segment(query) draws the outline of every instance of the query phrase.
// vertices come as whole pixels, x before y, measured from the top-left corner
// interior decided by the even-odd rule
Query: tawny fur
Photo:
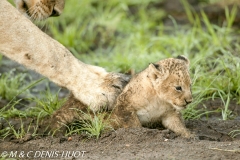
[[[179,111],[185,108],[188,104],[192,102],[191,85],[191,81],[188,68],[189,62],[185,57],[180,56],[179,58],[171,58],[160,61],[155,64],[150,64],[148,68],[133,77],[129,83],[124,89],[122,93],[118,96],[116,105],[113,112],[114,118],[118,120],[119,126],[124,127],[148,126],[156,123],[161,123],[167,128],[184,137],[190,137],[191,135],[189,131],[186,128],[181,117],[181,113]]]
[[[65,0],[14,0],[16,5],[16,8],[23,14],[28,17],[32,20],[43,20],[51,16],[59,16],[63,11],[65,3]]]
[[[114,108],[111,115],[112,123],[113,127],[116,129],[120,127],[133,127],[148,126],[157,123],[162,123],[167,128],[184,137],[188,138],[192,136],[185,126],[181,116],[180,110],[186,108],[187,104],[192,103],[191,85],[191,81],[189,73],[189,60],[181,56],[178,58],[171,58],[159,61],[155,64],[151,64],[143,71],[135,75],[126,86],[118,97]],[[70,96],[66,104],[52,116],[52,125],[55,127],[61,127],[57,121],[65,123],[65,124],[70,123],[76,118],[76,112],[72,112],[69,108],[77,108],[83,111],[88,107],[74,99],[74,96]]]
[[[103,68],[89,65],[83,63],[77,59],[62,45],[44,33],[18,11],[6,0],[0,0],[0,52],[7,57],[18,62],[19,63],[24,65],[30,69],[34,70],[48,78],[60,86],[65,87],[71,91],[77,99],[81,101],[84,105],[91,106],[91,110],[97,110],[101,107],[106,107],[113,106],[117,96],[118,96],[128,78],[123,75],[106,72]]]

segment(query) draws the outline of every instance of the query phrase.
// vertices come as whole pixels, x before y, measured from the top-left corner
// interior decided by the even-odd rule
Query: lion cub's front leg
[[[193,135],[189,132],[185,126],[181,117],[181,114],[177,112],[173,112],[166,114],[162,119],[162,123],[164,126],[165,127],[171,130],[177,134],[182,136],[183,137],[187,138],[191,138]]]
[[[138,117],[136,113],[133,109],[133,108],[125,106],[126,105],[119,105],[117,104],[114,109],[111,115],[111,118],[113,123],[111,124],[114,129],[123,128],[137,127],[141,127],[141,122],[140,122]]]

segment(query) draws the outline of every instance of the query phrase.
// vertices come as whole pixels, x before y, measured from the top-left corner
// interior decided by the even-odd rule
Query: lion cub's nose
[[[193,98],[188,98],[190,99],[185,99],[186,104],[190,104],[193,100]]]
[[[50,16],[53,17],[60,16],[61,12],[54,8]]]

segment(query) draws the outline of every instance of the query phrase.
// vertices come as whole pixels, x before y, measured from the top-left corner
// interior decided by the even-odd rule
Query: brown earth
[[[179,160],[194,159],[194,160],[201,159],[232,159],[230,160],[239,159],[240,155],[240,135],[233,138],[229,137],[229,132],[240,128],[239,120],[230,120],[224,121],[216,119],[212,119],[210,120],[191,120],[186,122],[186,126],[197,135],[198,139],[186,139],[176,136],[173,132],[163,129],[134,128],[126,129],[121,128],[115,131],[108,132],[102,135],[98,140],[92,139],[88,139],[82,135],[74,135],[71,137],[43,137],[27,138],[28,142],[19,141],[8,139],[0,141],[0,154],[8,153],[13,155],[17,150],[16,156],[19,159],[27,159],[27,152],[30,159],[122,159],[175,159]]]

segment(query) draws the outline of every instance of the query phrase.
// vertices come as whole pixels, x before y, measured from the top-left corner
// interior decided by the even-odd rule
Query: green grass
[[[25,79],[27,78],[27,74],[23,73],[16,74],[15,75],[14,70],[9,71],[11,72],[0,74],[0,99],[5,99],[9,101],[11,100],[18,95],[19,95],[20,91],[24,89],[27,85],[27,83]],[[26,95],[26,92],[25,93]]]
[[[23,139],[27,134],[31,134],[33,137],[36,136],[36,132],[38,127],[37,125],[35,126],[34,127],[34,132],[32,133],[30,133],[31,124],[29,124],[29,126],[25,129],[24,123],[23,122],[21,118],[20,119],[20,125],[21,123],[20,129],[15,129],[15,127],[9,122],[8,121],[9,127],[9,133],[8,133],[9,135],[7,136],[12,135],[15,137],[13,138],[19,139]]]
[[[36,134],[38,126],[38,121],[46,116],[50,115],[56,110],[62,106],[65,101],[65,99],[59,99],[58,94],[60,90],[56,93],[52,93],[48,88],[46,91],[42,92],[42,96],[40,97],[41,98],[30,96],[34,98],[28,98],[28,100],[33,102],[36,105],[34,107],[28,108],[24,110],[20,110],[15,108],[15,106],[20,104],[23,99],[14,99],[17,97],[15,97],[5,106],[1,108],[0,109],[0,123],[3,119],[8,122],[9,126],[9,127],[1,129],[0,132],[0,137],[4,139],[5,138],[9,136],[11,136],[17,139],[23,139],[27,134],[31,134],[32,137],[36,136]],[[32,125],[31,123],[26,129],[26,124],[25,126],[24,121],[21,120],[29,117],[34,118],[37,120],[37,124]],[[16,117],[20,119],[20,125],[21,125],[20,129],[16,129],[10,122],[11,118],[16,118]],[[33,82],[18,93],[19,94],[20,94],[41,82],[44,79],[40,79]],[[34,128],[33,131],[31,128]]]
[[[35,106],[30,108],[27,110],[29,113],[28,115],[34,116],[38,116],[40,114],[41,119],[42,118],[53,114],[53,112],[60,108],[64,103],[66,100],[65,98],[61,99],[60,99],[58,95],[60,91],[60,90],[56,93],[52,93],[49,88],[47,90],[42,92],[40,98],[36,97],[30,99],[30,101],[32,101],[36,103],[36,105]]]
[[[0,109],[0,119],[5,118],[5,119],[13,117],[29,117],[29,116],[31,112],[26,111],[22,111],[15,108],[15,105],[19,105],[23,99],[21,98],[18,99],[17,97],[22,94],[26,92],[29,93],[24,95],[31,96],[29,89],[33,87],[39,83],[40,82],[44,80],[46,78],[43,78],[32,82],[28,85],[26,85],[22,86],[20,90],[17,90],[13,97],[9,100],[7,104]],[[24,80],[19,81],[15,81],[15,77],[13,75],[14,83],[15,84],[16,82],[16,86],[20,86],[20,84],[25,83],[26,83],[26,81],[22,82]],[[18,74],[16,77],[21,76],[21,74]],[[9,94],[8,92],[7,94]],[[37,113],[36,115],[38,115]]]
[[[110,118],[109,120],[110,115],[107,114],[109,113],[103,112],[99,112],[91,114],[89,110],[87,113],[86,113],[80,110],[75,109],[77,110],[75,111],[79,113],[79,116],[78,120],[72,123],[68,126],[66,127],[68,128],[67,131],[66,136],[74,134],[84,134],[89,138],[94,138],[98,139],[102,133],[103,133],[109,130],[113,130],[113,129],[110,125]]]
[[[10,108],[8,106],[4,106],[4,107],[0,109],[0,119],[4,119],[3,118],[5,119],[17,117],[28,117],[28,112],[21,110],[16,109],[15,106],[15,105],[19,104],[21,100],[17,100],[19,101],[13,101],[15,102],[11,103]]]
[[[58,96],[58,92],[54,94],[48,90],[44,92],[42,92],[42,97],[40,98],[33,98],[29,101],[33,101],[37,104],[33,107],[29,108],[25,110],[19,110],[15,108],[15,105],[19,103],[22,100],[15,101],[10,105],[4,107],[0,109],[0,120],[5,119],[8,123],[9,127],[1,129],[0,132],[0,137],[3,139],[7,137],[11,136],[17,139],[23,139],[27,134],[31,134],[32,137],[36,136],[37,131],[38,127],[38,121],[43,118],[49,115],[52,115],[52,113],[62,106],[65,101],[65,99],[59,99]],[[11,118],[16,118],[17,116],[20,120],[20,125],[21,125],[20,129],[16,129],[10,122]],[[37,124],[29,124],[26,129],[26,124],[24,124],[24,118],[34,118],[37,120]],[[7,107],[10,106],[10,108]]]
[[[49,89],[43,92],[42,91],[42,95],[39,99],[38,97],[29,98],[29,101],[31,101],[36,104],[35,105],[25,110],[19,110],[14,106],[20,103],[22,99],[20,99],[16,101],[14,101],[6,106],[0,109],[0,119],[2,118],[9,119],[7,118],[22,117],[38,117],[42,118],[49,115],[53,115],[51,114],[62,106],[66,99],[59,99],[58,94],[60,90],[56,93],[52,93]]]
[[[30,122],[27,126],[24,121],[25,119],[23,121],[21,117],[19,117],[20,125],[20,127],[18,128],[11,123],[11,121],[6,120],[8,124],[8,127],[4,128],[0,130],[0,137],[1,139],[5,139],[7,137],[11,136],[11,138],[16,138],[14,139],[22,140],[28,136],[34,137],[37,136],[38,125],[40,117],[39,115],[36,120],[37,121],[36,124],[32,124],[32,122]]]
[[[234,138],[239,135],[240,135],[240,129],[238,130],[234,130],[229,133],[229,135],[233,138]]]

